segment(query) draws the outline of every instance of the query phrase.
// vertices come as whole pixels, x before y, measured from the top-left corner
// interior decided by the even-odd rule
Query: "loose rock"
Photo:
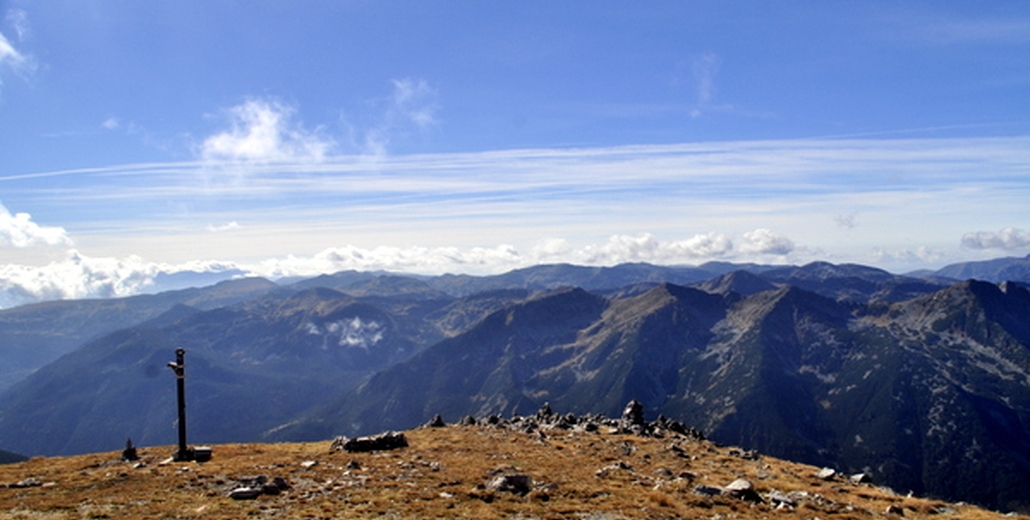
[[[486,485],[486,489],[493,491],[509,492],[521,495],[525,495],[531,491],[533,484],[533,480],[529,475],[523,474],[511,474],[507,475],[499,475],[490,480]]]

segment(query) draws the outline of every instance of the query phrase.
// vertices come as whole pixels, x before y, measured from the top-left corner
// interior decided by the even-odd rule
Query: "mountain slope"
[[[379,374],[325,410],[278,433],[314,437],[412,427],[439,413],[453,421],[465,415],[528,413],[545,402],[575,413],[613,414],[630,397],[644,402],[651,418],[660,413],[700,428],[715,440],[784,457],[854,472],[869,472],[895,488],[1003,507],[1026,507],[1021,488],[1030,483],[1030,364],[1027,319],[1030,314],[1030,295],[1020,286],[969,282],[896,304],[843,303],[791,286],[742,297],[733,293],[726,297],[666,284],[644,294],[604,301],[571,289],[493,314],[473,328]],[[566,312],[584,306],[558,302],[563,299],[592,301],[589,312]],[[981,463],[969,466],[968,456]]]
[[[200,309],[209,309],[242,301],[269,292],[277,287],[273,282],[256,278],[223,282],[209,287],[114,299],[53,301],[0,310],[0,384],[1,392],[37,369],[95,338],[119,329],[129,327],[155,317],[177,305],[187,305]]]
[[[27,457],[10,452],[2,450],[0,450],[0,464],[8,464],[27,460]]]
[[[1030,283],[1030,254],[1026,257],[1010,257],[981,261],[957,263],[946,266],[934,272],[934,275],[958,280],[975,279],[997,283],[1005,281],[1016,281],[1024,283]]]
[[[168,442],[175,434],[168,426],[175,418],[174,379],[165,366],[177,348],[187,348],[187,392],[191,431],[206,442],[257,438],[257,434],[357,384],[361,379],[415,353],[420,348],[443,337],[432,322],[409,323],[403,313],[392,313],[329,289],[312,289],[294,294],[275,294],[232,306],[205,311],[173,309],[174,318],[154,320],[151,325],[121,330],[100,338],[41,369],[5,393],[0,404],[0,445],[29,454],[63,454],[106,449],[131,437],[139,442]]]

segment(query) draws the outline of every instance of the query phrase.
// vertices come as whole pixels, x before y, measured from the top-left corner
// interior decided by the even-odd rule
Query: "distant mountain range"
[[[204,443],[268,440],[311,440],[417,426],[439,412],[452,422],[466,415],[531,414],[545,402],[561,412],[617,414],[630,398],[643,402],[651,419],[661,413],[703,430],[710,438],[777,456],[854,472],[867,471],[892,488],[999,507],[1028,506],[1023,492],[1030,483],[1030,302],[1026,281],[957,281],[940,275],[902,276],[859,265],[758,266],[711,263],[696,267],[663,267],[635,263],[605,268],[562,265],[540,266],[489,277],[412,277],[381,273],[344,272],[282,285],[254,278],[136,298],[47,303],[0,311],[0,367],[18,359],[20,374],[8,369],[9,386],[0,396],[0,447],[28,455],[54,455],[118,449],[129,436],[139,445],[175,443],[174,377],[166,367],[176,348],[186,348],[188,420],[191,441]],[[1008,273],[1027,259],[1010,259]]]

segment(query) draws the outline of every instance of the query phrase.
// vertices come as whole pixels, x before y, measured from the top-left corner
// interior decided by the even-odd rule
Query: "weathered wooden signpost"
[[[176,362],[168,362],[168,366],[174,371],[176,377],[177,387],[178,421],[178,451],[174,457],[176,461],[188,461],[194,459],[187,446],[186,433],[185,392],[184,349],[180,348],[176,350]]]
[[[211,447],[199,447],[192,449],[188,448],[186,437],[186,414],[185,391],[184,349],[180,348],[176,351],[176,361],[167,363],[169,367],[174,371],[177,383],[178,427],[178,451],[173,457],[175,461],[198,461],[202,462],[211,459]]]

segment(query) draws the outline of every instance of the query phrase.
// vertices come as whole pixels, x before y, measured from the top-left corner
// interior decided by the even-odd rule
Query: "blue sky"
[[[42,299],[130,294],[148,289],[158,274],[191,271],[244,272],[272,277],[358,269],[385,269],[423,273],[491,273],[543,262],[699,264],[709,260],[779,263],[856,262],[900,272],[961,261],[1030,254],[1030,6],[1024,2],[655,2],[640,6],[619,2],[287,2],[78,0],[46,2],[0,1],[0,307]]]

